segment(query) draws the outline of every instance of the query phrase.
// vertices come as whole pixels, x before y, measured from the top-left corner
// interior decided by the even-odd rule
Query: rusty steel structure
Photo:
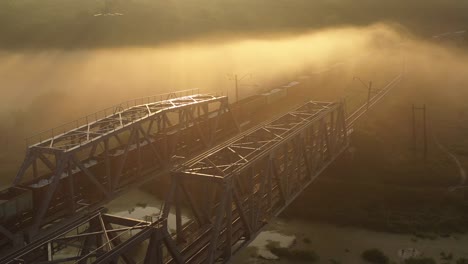
[[[348,114],[345,102],[322,102],[310,101],[289,112],[258,125],[192,158],[176,164],[170,171],[170,181],[163,207],[158,217],[144,221],[121,218],[100,212],[89,213],[90,217],[69,225],[67,231],[53,233],[43,237],[40,241],[0,259],[0,263],[122,263],[130,264],[139,263],[226,263],[239,250],[253,240],[266,224],[279,214],[317,178],[349,145],[349,137],[353,130],[353,125],[402,80],[403,75],[398,75],[386,86],[376,91],[368,101]],[[67,245],[78,247],[73,256],[61,254],[62,248]]]
[[[149,102],[119,109],[105,116],[63,132],[29,146],[23,163],[14,181],[14,185],[3,194],[15,196],[19,189],[32,197],[33,204],[24,205],[12,200],[17,204],[12,204],[18,211],[15,216],[3,215],[0,231],[2,241],[16,246],[34,241],[52,222],[54,227],[58,221],[82,215],[119,195],[129,187],[168,171],[173,165],[183,161],[198,152],[205,150],[219,140],[238,132],[238,128],[230,110],[227,97],[223,96],[196,94],[185,95],[173,94],[161,101]]]

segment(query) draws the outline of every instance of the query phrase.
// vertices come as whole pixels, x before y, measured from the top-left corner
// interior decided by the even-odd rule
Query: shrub
[[[406,259],[404,263],[407,264],[436,264],[435,260],[432,258],[408,258],[410,259]]]
[[[318,260],[319,258],[316,254],[316,253],[312,251],[298,250],[292,250],[287,248],[283,248],[274,246],[268,246],[268,249],[275,255],[281,258],[285,258],[294,261],[299,261],[314,262]]]
[[[453,259],[453,255],[454,254],[450,253],[441,252],[440,255],[442,260],[449,261],[451,261]]]
[[[363,259],[371,263],[380,264],[387,264],[389,261],[388,257],[381,251],[378,249],[369,249],[365,251],[361,255]]]
[[[136,205],[137,207],[146,208],[147,207],[147,203],[137,203]]]

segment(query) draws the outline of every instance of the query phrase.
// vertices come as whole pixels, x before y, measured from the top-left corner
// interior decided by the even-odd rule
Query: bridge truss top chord
[[[119,132],[122,130],[135,123],[141,122],[154,116],[166,112],[170,112],[177,108],[195,105],[205,102],[215,101],[219,100],[219,96],[209,95],[202,95],[199,94],[174,98],[156,102],[135,106],[115,112],[103,118],[86,124],[71,130],[55,136],[30,146],[32,148],[48,149],[51,151],[70,152],[80,148],[85,147],[92,142]]]
[[[266,124],[261,126],[255,130],[243,135],[235,140],[217,147],[213,150],[185,163],[178,171],[182,174],[188,177],[191,175],[196,176],[210,177],[212,179],[220,179],[230,177],[240,170],[245,166],[249,165],[253,160],[263,153],[269,150],[289,136],[293,134],[325,112],[332,108],[336,107],[337,103],[319,102],[308,102],[308,103]]]

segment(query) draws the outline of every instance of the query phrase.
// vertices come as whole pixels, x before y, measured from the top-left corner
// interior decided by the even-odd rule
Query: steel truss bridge
[[[170,96],[165,100],[133,106],[126,109],[118,109],[113,113],[84,124],[29,146],[23,163],[10,190],[19,190],[32,189],[33,201],[33,210],[26,210],[2,225],[0,231],[3,235],[3,240],[13,244],[21,244],[32,241],[47,231],[42,230],[51,225],[60,226],[56,223],[80,214],[86,215],[91,210],[119,195],[134,184],[138,184],[160,174],[167,173],[169,168],[196,153],[206,149],[214,143],[238,132],[238,128],[229,108],[227,97],[221,96],[194,94],[176,97]]]
[[[400,82],[403,75],[398,75],[384,88],[376,91],[369,101],[348,115],[344,102],[308,102],[287,113],[258,125],[190,159],[185,159],[181,162],[170,162],[170,182],[160,217],[144,221],[124,218],[106,214],[105,210],[88,206],[84,213],[34,240],[26,246],[12,252],[0,259],[1,263],[201,263],[228,262],[233,254],[253,240],[266,224],[280,213],[336,159],[348,146],[353,124]],[[96,204],[117,194],[119,190],[142,178],[150,171],[167,171],[164,162],[176,158],[179,150],[208,148],[223,134],[228,134],[236,129],[225,97],[194,95],[157,103],[152,106],[140,106],[95,125],[91,124],[63,134],[30,147],[23,166],[15,182],[20,183],[27,167],[37,177],[34,160],[39,159],[51,170],[48,176],[52,180],[39,211],[31,217],[31,231],[38,230],[47,222],[46,216],[55,214],[55,207],[67,208],[69,214],[81,210],[83,204]],[[89,160],[94,160],[103,167],[103,171],[92,171]],[[170,111],[178,113],[177,123],[164,115]],[[212,111],[204,106],[216,101],[221,105]],[[175,215],[175,228],[169,228],[169,215]],[[116,164],[112,164],[112,155],[120,156]],[[191,141],[183,140],[185,133],[190,134]],[[86,189],[101,190],[97,193],[87,193]],[[55,155],[54,163],[44,156]],[[177,140],[171,140],[169,131],[173,132]],[[102,151],[97,151],[99,143],[104,146]],[[86,155],[78,155],[86,148]]]

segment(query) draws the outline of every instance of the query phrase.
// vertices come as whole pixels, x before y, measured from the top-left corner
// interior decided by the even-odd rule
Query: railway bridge
[[[11,249],[0,258],[0,263],[207,263],[228,262],[235,253],[253,240],[260,231],[310,185],[348,146],[353,124],[402,80],[402,75],[398,75],[382,89],[377,90],[365,103],[348,113],[345,102],[325,102],[309,101],[286,113],[239,133],[225,96],[195,94],[171,96],[163,100],[146,102],[113,112],[44,140],[40,140],[29,147],[23,164],[8,195],[20,198],[34,188],[35,202],[33,206],[16,201],[18,213],[0,228],[4,241]],[[161,174],[169,174],[169,181],[163,208],[158,216],[142,220],[125,218],[109,214],[100,206],[134,185]],[[170,227],[170,221],[175,222],[174,228]]]

